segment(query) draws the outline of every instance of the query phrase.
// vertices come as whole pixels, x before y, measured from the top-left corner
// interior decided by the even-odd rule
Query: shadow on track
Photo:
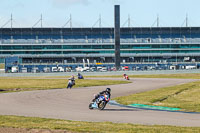
[[[103,109],[105,110],[101,110],[104,111],[139,111],[136,109]]]

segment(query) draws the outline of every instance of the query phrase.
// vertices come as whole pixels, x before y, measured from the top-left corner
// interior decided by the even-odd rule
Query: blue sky
[[[157,15],[159,15],[160,21],[160,26],[168,27],[177,26],[179,27],[183,25],[184,19],[188,13],[189,26],[200,26],[200,7],[200,0],[0,0],[0,27],[6,23],[10,18],[12,12],[14,21],[13,24],[14,27],[31,27],[40,19],[40,15],[43,14],[43,27],[62,27],[66,23],[69,18],[70,14],[72,14],[72,19],[73,27],[92,27],[98,19],[100,13],[101,14],[103,27],[110,27],[114,25],[114,4],[120,4],[121,12],[121,25],[122,27],[128,18],[129,14],[131,18],[131,26],[136,27],[151,27],[156,19]],[[9,24],[5,26],[9,28]],[[69,28],[69,25],[65,26]]]

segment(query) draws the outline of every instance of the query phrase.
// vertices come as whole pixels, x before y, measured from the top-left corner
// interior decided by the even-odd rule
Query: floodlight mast
[[[131,21],[130,23],[131,19],[130,21],[130,15],[128,15],[128,27],[132,26],[131,25]]]
[[[41,13],[41,29],[43,26],[43,18]]]
[[[155,23],[157,27],[160,27],[160,21],[159,14],[157,14],[157,18],[156,19],[152,25],[151,27],[154,27]]]
[[[9,22],[12,30],[13,27],[13,17],[11,13],[11,17],[3,26],[2,24],[1,28],[4,28]]]
[[[126,25],[127,23],[129,28],[131,27],[131,19],[129,14],[128,17],[128,18],[125,22],[121,27],[125,27]]]
[[[188,16],[188,14],[186,14],[186,19],[185,17],[184,21],[181,26],[182,28],[185,24],[185,27],[188,27],[189,25],[188,19],[189,21]]]
[[[157,27],[159,27],[159,15],[157,13]]]
[[[69,20],[61,27],[63,28],[69,23],[70,24],[70,28],[72,28],[72,17],[70,13],[70,17]]]
[[[99,22],[99,28],[102,28],[102,21],[101,14],[100,14],[98,19],[94,24],[92,27],[92,28],[95,27]]]
[[[31,27],[34,28],[37,24],[38,26],[39,21],[41,24],[41,29],[43,26],[43,20],[42,13],[40,19]]]
[[[13,26],[13,18],[11,13],[11,30]]]
[[[188,27],[188,14],[186,14],[186,27]]]

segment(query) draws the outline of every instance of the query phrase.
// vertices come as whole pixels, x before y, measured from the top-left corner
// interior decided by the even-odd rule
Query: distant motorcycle
[[[85,78],[81,75],[78,75],[78,79],[83,79]]]
[[[103,110],[108,102],[109,102],[110,98],[108,95],[100,95],[97,99],[93,99],[91,103],[89,105],[89,109],[96,109]]]
[[[130,80],[128,76],[125,77],[126,80]]]
[[[130,80],[128,76],[129,75],[123,74],[123,78],[127,80]]]
[[[78,75],[78,79],[84,79],[83,75],[79,73],[78,73],[77,77]]]

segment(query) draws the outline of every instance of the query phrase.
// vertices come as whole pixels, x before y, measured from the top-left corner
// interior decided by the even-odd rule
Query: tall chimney
[[[120,68],[120,7],[119,5],[115,5],[115,21],[114,19],[115,23],[114,21],[115,25],[114,33],[115,39],[115,66],[118,71]]]

